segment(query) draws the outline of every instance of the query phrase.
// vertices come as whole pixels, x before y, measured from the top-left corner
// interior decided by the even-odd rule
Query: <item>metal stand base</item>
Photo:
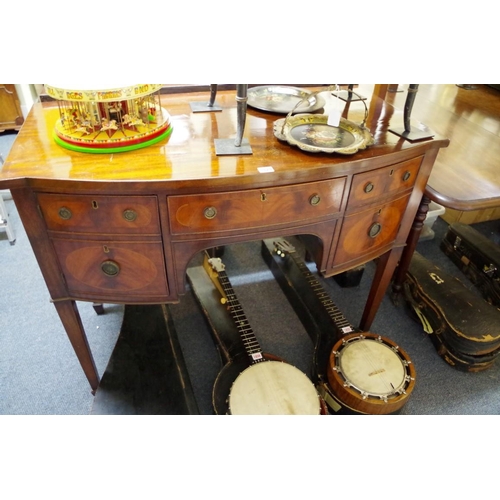
[[[404,127],[396,128],[389,128],[389,131],[397,135],[406,139],[411,142],[415,142],[418,141],[432,138],[436,134],[422,125],[423,128],[410,127],[410,130],[406,130]]]
[[[347,90],[343,90],[336,92],[332,92],[332,96],[333,95],[337,97],[341,100],[347,102],[351,102],[362,101],[366,100],[366,97],[357,95],[354,93]]]
[[[243,139],[241,145],[242,146],[235,146],[235,139],[216,139],[214,140],[216,151],[216,156],[241,155],[249,155],[253,154],[251,147],[249,143],[248,139]]]
[[[478,88],[477,85],[469,84],[457,84],[457,87],[461,88],[465,90],[475,90]]]
[[[389,93],[402,93],[403,91],[403,89],[400,89],[399,86],[389,86],[388,90],[386,91]]]
[[[222,108],[216,104],[210,106],[210,104],[205,102],[193,102],[189,104],[193,113],[204,112],[217,112],[222,111]]]

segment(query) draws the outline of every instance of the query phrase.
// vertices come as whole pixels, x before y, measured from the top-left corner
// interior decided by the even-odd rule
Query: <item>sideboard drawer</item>
[[[344,193],[345,177],[326,181],[288,186],[209,194],[178,196],[169,196],[167,200],[170,217],[171,234],[180,234],[245,229],[327,217],[339,213]]]
[[[64,239],[52,239],[53,244],[64,274],[69,293],[75,295],[79,293],[88,293],[98,296],[112,295],[117,298],[121,296],[126,297],[131,295],[168,296],[168,291],[162,246],[161,242],[142,242],[138,243],[105,241],[79,241]]]
[[[350,216],[346,216],[344,220],[333,264],[334,266],[343,264],[390,244],[394,241],[398,233],[401,221],[401,217],[405,210],[409,199],[408,195],[381,206],[358,213]]]
[[[49,230],[60,231],[66,231],[78,233],[88,233],[156,235],[160,233],[160,228],[157,199],[155,196],[121,196],[67,195],[38,193],[37,197],[40,208]]]
[[[413,187],[417,177],[421,162],[421,158],[416,158],[411,160],[387,167],[355,175],[353,179],[350,197],[348,207],[349,212],[350,210],[364,204],[377,201],[382,196],[389,194],[395,194],[400,191]]]

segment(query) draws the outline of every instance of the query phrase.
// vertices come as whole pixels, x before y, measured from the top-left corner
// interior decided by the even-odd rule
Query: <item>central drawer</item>
[[[341,206],[346,182],[345,177],[318,182],[279,187],[196,195],[169,196],[167,200],[170,217],[171,234],[179,234],[246,229],[324,218],[339,213]]]

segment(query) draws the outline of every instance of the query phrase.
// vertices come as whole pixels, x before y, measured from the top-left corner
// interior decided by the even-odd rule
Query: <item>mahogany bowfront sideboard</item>
[[[412,144],[386,130],[394,109],[383,100],[372,96],[366,125],[374,136],[375,144],[351,156],[307,153],[275,138],[272,123],[281,117],[248,108],[244,137],[250,141],[252,155],[216,156],[213,139],[235,137],[237,124],[235,92],[223,91],[217,97],[222,113],[191,113],[190,102],[207,100],[207,92],[162,95],[162,104],[172,117],[173,131],[170,137],[154,145],[132,152],[109,154],[86,154],[66,150],[55,143],[51,135],[59,113],[55,102],[37,103],[32,108],[0,173],[0,189],[10,189],[54,304],[92,389],[97,390],[99,378],[75,301],[134,304],[176,303],[185,291],[187,266],[192,258],[204,249],[279,236],[303,235],[320,273],[329,277],[377,258],[375,274],[359,327],[368,330],[391,281],[415,221],[424,190],[439,149],[448,145],[447,139],[437,138]],[[348,118],[360,123],[365,110],[351,105]],[[326,95],[326,111],[331,102]]]

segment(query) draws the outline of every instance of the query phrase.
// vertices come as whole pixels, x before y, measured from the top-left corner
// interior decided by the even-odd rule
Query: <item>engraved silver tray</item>
[[[327,124],[329,116],[318,114],[301,114],[280,119],[274,122],[274,135],[279,139],[308,152],[318,152],[347,154],[353,154],[373,144],[374,140],[369,130],[362,126],[341,117],[338,128]]]
[[[265,86],[253,87],[248,89],[248,99],[247,104],[252,107],[260,110],[282,114],[287,114],[293,111],[295,113],[311,113],[324,107],[326,101],[317,94],[301,88],[288,86],[271,86]],[[302,100],[304,102],[294,110],[294,109]]]

